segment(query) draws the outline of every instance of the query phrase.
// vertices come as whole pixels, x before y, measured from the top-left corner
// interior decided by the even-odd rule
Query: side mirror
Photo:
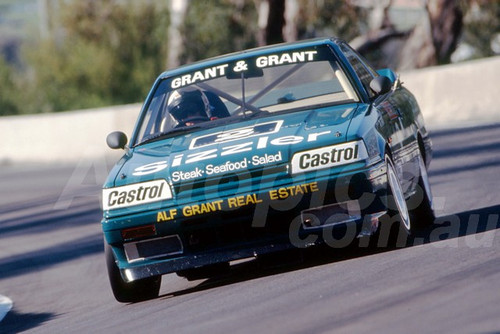
[[[387,93],[392,89],[393,83],[388,77],[384,76],[379,76],[375,78],[370,82],[370,87],[375,94],[377,95],[381,95]]]
[[[126,135],[122,132],[120,131],[116,131],[111,133],[107,136],[106,141],[107,145],[112,149],[124,149],[126,145],[128,140]]]
[[[395,82],[398,77],[398,76],[394,71],[389,68],[383,68],[385,69],[381,69],[377,70],[377,73],[381,76],[385,76],[389,78],[392,82]]]

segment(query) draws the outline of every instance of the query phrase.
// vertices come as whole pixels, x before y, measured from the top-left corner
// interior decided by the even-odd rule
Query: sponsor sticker
[[[151,203],[172,198],[172,192],[166,180],[162,179],[161,180],[157,180],[139,183],[118,187],[103,189],[103,210],[110,210],[142,204]]]
[[[171,167],[176,167],[202,161],[209,160],[219,157],[223,157],[246,152],[254,152],[264,150],[271,146],[285,146],[298,144],[304,141],[311,142],[317,141],[319,136],[325,136],[331,134],[330,130],[325,131],[310,133],[305,137],[294,135],[289,135],[271,139],[267,134],[276,133],[280,130],[283,120],[273,121],[274,122],[263,123],[252,126],[197,137],[192,140],[189,147],[190,150],[208,147],[207,148],[193,153],[182,153],[173,155],[171,162]],[[157,171],[164,166],[163,161],[156,164],[150,164],[137,168],[136,173],[140,169],[140,173],[152,173]],[[260,163],[255,162],[255,156],[251,158],[253,165],[273,162],[269,159],[265,158],[265,155],[260,155],[266,159],[259,159]],[[231,143],[231,141],[247,139],[249,140],[237,143]],[[200,172],[196,171],[191,178],[195,176],[200,176]],[[248,138],[250,137],[259,137],[257,138]],[[281,159],[274,161],[281,161]]]
[[[314,61],[317,57],[318,51],[314,50],[305,50],[303,51],[296,51],[277,54],[273,54],[259,57],[255,59],[240,60],[232,64],[224,64],[205,68],[197,71],[173,78],[171,85],[171,89],[177,89],[185,86],[228,75],[232,73],[244,73],[255,68],[263,68],[289,64],[294,64]]]
[[[192,84],[219,77],[226,75],[226,70],[229,64],[222,64],[224,65],[215,66],[181,76],[173,79],[171,85],[172,88],[175,89]]]
[[[171,175],[173,182],[185,181],[198,178],[205,176],[209,176],[247,169],[252,166],[259,166],[282,161],[283,159],[281,150],[275,154],[255,155],[249,158],[244,158],[238,161],[227,161],[221,164],[208,164],[202,168],[197,167],[193,170],[187,171],[174,171]]]
[[[343,144],[334,145],[297,153],[292,157],[291,164],[291,173],[294,174],[339,166],[369,158],[365,147],[362,141],[356,141]]]
[[[310,61],[313,61],[318,51],[303,51],[301,52],[296,52],[277,54],[264,56],[256,58],[256,65],[260,68],[280,65],[298,63]]]
[[[278,132],[284,120],[280,120],[278,121],[269,122],[257,124],[247,127],[224,131],[202,136],[193,139],[190,144],[190,149],[198,148],[232,141],[261,135],[274,133]]]
[[[158,172],[166,168],[167,166],[167,161],[160,161],[156,162],[141,166],[134,169],[133,175],[135,176],[139,176],[146,175]]]
[[[320,190],[317,182],[312,182],[308,183],[298,184],[285,187],[276,188],[260,194],[254,193],[249,193],[223,199],[200,203],[187,205],[179,209],[175,208],[164,211],[157,212],[157,223],[173,221],[178,218],[189,217],[218,212],[236,209],[253,205],[258,205],[266,201],[280,201],[295,198],[316,192]]]

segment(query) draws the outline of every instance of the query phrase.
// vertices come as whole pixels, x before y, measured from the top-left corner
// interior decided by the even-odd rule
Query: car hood
[[[183,191],[206,187],[210,184],[220,185],[232,178],[241,181],[255,179],[256,175],[287,174],[293,153],[341,143],[351,139],[347,135],[352,118],[359,113],[360,108],[358,103],[283,114],[274,116],[256,118],[207,129],[199,130],[135,147],[122,159],[111,173],[104,188],[117,187],[135,183],[164,179],[173,187],[174,197],[182,197]]]

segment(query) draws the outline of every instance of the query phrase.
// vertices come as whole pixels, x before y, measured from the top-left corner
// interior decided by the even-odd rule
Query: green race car
[[[411,235],[417,225],[433,222],[432,197],[426,170],[431,158],[431,143],[416,100],[390,69],[374,71],[346,42],[336,39],[317,39],[307,41],[269,46],[209,59],[162,73],[155,82],[145,102],[130,140],[122,132],[112,132],[107,139],[109,147],[124,149],[124,155],[113,168],[103,187],[103,229],[108,270],[112,289],[119,302],[133,302],[158,296],[162,275],[173,272],[191,279],[207,276],[219,269],[227,268],[230,261],[265,254],[295,247],[302,248],[324,243],[337,248],[365,237],[380,236],[384,225],[396,225]]]

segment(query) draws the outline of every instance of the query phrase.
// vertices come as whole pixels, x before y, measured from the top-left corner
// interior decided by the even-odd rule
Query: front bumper
[[[295,247],[303,248],[325,242],[334,247],[346,246],[357,237],[371,234],[378,225],[378,218],[387,211],[382,201],[387,191],[386,165],[381,161],[367,168],[361,168],[334,175],[322,171],[312,173],[275,188],[260,189],[251,193],[239,194],[177,207],[167,207],[157,210],[119,217],[104,219],[102,223],[106,242],[110,244],[123,277],[127,281],[223,262],[235,260]],[[134,240],[123,240],[123,230],[144,225],[152,225],[151,234]],[[161,250],[160,241],[169,239],[168,250]],[[158,250],[153,250],[153,243]]]

